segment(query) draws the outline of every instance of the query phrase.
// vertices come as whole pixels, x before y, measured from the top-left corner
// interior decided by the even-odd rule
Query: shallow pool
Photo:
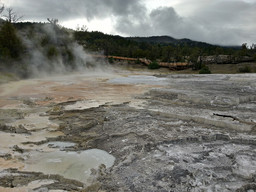
[[[38,172],[42,172],[45,174],[57,174],[69,179],[79,180],[85,184],[91,173],[91,168],[97,169],[102,163],[108,168],[114,165],[115,157],[106,152],[102,150],[95,149],[88,150],[80,152],[73,152],[57,151],[45,153],[34,153],[30,156],[26,162],[25,170],[28,171]]]

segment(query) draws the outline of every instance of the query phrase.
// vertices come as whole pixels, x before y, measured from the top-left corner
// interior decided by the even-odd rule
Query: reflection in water
[[[108,82],[110,83],[117,84],[137,84],[154,85],[168,85],[168,79],[166,78],[161,78],[153,76],[145,75],[132,75],[134,76],[122,77],[121,77],[109,80]]]

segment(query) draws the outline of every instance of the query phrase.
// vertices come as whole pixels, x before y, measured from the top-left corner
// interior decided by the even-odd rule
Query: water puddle
[[[154,76],[140,75],[138,76],[133,76],[123,77],[112,79],[108,81],[109,83],[118,84],[137,84],[154,85],[168,85],[168,78],[159,78]]]
[[[24,117],[24,119],[21,119],[7,125],[12,126],[19,127],[17,126],[22,125],[28,130],[37,130],[51,127],[57,129],[58,127],[58,125],[50,121],[48,116],[42,116],[42,115],[38,113],[33,113],[35,114],[30,114]]]
[[[98,106],[102,105],[106,103],[103,101],[99,102],[101,101],[89,100],[85,100],[83,101],[79,101],[74,104],[70,105],[67,105],[65,108],[65,110],[82,110],[91,108],[100,107]]]
[[[45,130],[44,130],[40,132],[37,132],[37,134],[26,135],[20,134],[16,134],[10,133],[0,132],[0,136],[1,146],[0,155],[8,154],[9,153],[13,153],[13,151],[11,149],[16,145],[23,149],[30,150],[50,151],[52,151],[55,149],[50,148],[46,145],[34,145],[30,144],[30,145],[23,144],[23,143],[30,142],[36,142],[45,141],[47,137],[48,138],[55,138],[59,136],[61,136],[64,134],[61,132],[48,132]]]
[[[49,147],[54,148],[65,149],[66,148],[73,147],[77,144],[70,142],[61,142],[55,141],[57,142],[49,142],[48,145]]]
[[[80,152],[73,152],[57,151],[45,153],[35,153],[30,156],[26,162],[25,171],[43,172],[45,174],[56,174],[61,175],[66,178],[71,179],[77,180],[85,183],[89,177],[91,173],[91,168],[97,169],[102,163],[108,168],[114,165],[115,157],[104,151],[96,149],[92,149]]]

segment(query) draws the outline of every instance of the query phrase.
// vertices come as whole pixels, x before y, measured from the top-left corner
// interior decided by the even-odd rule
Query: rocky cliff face
[[[198,58],[198,62],[202,62],[204,64],[228,64],[245,62],[249,62],[253,61],[253,57],[245,56],[239,57],[231,55],[213,55],[209,56],[199,56]]]

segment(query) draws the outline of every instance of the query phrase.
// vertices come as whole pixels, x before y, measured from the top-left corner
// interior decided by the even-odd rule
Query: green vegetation
[[[82,54],[82,49],[77,52],[77,47],[76,42],[83,46],[84,49],[94,53],[103,53],[107,56],[116,56],[138,58],[134,63],[141,64],[140,58],[145,58],[154,61],[147,67],[150,69],[157,69],[160,67],[158,62],[191,62],[194,70],[199,70],[201,74],[211,73],[210,69],[206,67],[200,58],[207,56],[229,55],[235,62],[240,61],[256,60],[256,47],[254,43],[250,48],[247,44],[237,47],[224,47],[212,45],[206,43],[193,41],[188,39],[182,39],[178,40],[167,36],[145,37],[131,37],[127,38],[119,36],[109,35],[99,32],[89,32],[86,30],[74,31],[63,28],[57,24],[57,20],[49,20],[50,23],[29,23],[31,22],[18,23],[4,22],[0,23],[0,70],[7,72],[13,71],[23,77],[27,77],[31,73],[31,68],[35,67],[39,71],[46,70],[51,71],[53,64],[55,69],[65,66],[69,71],[77,68],[77,63],[84,65],[84,60],[78,56]],[[252,72],[255,68],[244,68],[234,69],[239,72]],[[113,58],[108,58],[109,63],[113,63]]]
[[[240,48],[239,46],[233,47],[224,47],[212,45],[206,43],[193,41],[188,39],[183,39],[179,40],[169,37],[165,36],[155,37],[142,37],[126,38],[118,36],[111,35],[107,35],[101,32],[75,31],[74,36],[77,41],[86,49],[91,51],[96,52],[100,50],[104,52],[105,55],[110,55],[127,57],[138,58],[146,58],[152,60],[158,60],[162,62],[184,62],[189,61],[197,65],[197,60],[199,56],[218,55],[233,55],[241,58],[241,57],[245,56],[252,57],[256,52],[255,46],[249,49],[245,43]],[[198,69],[198,67],[201,68],[199,65],[194,67]]]
[[[114,62],[113,58],[111,56],[109,59],[108,57],[108,62],[111,64],[115,63]]]
[[[241,73],[251,73],[252,71],[251,67],[247,66],[242,66],[244,67],[241,67],[237,70]]]
[[[50,39],[48,35],[45,35],[41,40],[41,46],[43,47],[49,44],[50,43]]]
[[[21,55],[24,50],[24,48],[20,39],[17,35],[16,30],[13,25],[9,22],[3,22],[5,23],[1,26],[0,33],[0,58],[3,59],[16,59],[20,58]]]
[[[76,63],[78,55],[76,55],[74,50],[77,45],[76,44],[75,40],[71,37],[70,32],[65,29],[51,23],[16,23],[4,22],[0,24],[0,67],[1,71],[7,72],[11,72],[15,73],[21,77],[27,77],[32,74],[33,70],[40,72],[53,72],[56,68],[56,71],[72,70],[77,67]],[[84,61],[78,61],[81,63]]]
[[[63,60],[66,60],[69,64],[70,62],[70,64],[74,62],[75,58],[74,54],[73,54],[72,50],[71,50],[68,48],[66,48],[66,49],[62,51],[62,55],[65,59]]]
[[[47,58],[50,60],[57,58],[57,57],[59,54],[57,48],[54,46],[52,45],[48,48],[47,53]]]
[[[193,63],[192,69],[194,70],[198,70],[202,69],[203,66],[201,62],[196,62],[198,61],[194,62]]]
[[[204,66],[200,69],[199,74],[211,74],[211,72],[208,66]]]
[[[138,58],[135,62],[137,64],[141,64],[141,62]]]
[[[158,63],[159,62],[154,61],[148,65],[148,68],[151,69],[159,69],[160,67]]]

